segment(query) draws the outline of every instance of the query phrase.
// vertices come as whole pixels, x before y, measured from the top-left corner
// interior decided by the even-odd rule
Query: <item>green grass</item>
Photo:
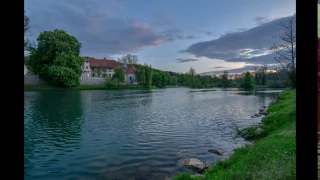
[[[296,94],[295,90],[281,92],[281,99],[279,99],[277,104],[272,105],[267,110],[274,113],[263,118],[263,125],[260,127],[264,130],[261,136],[256,136],[254,144],[252,146],[248,146],[236,149],[234,154],[229,160],[220,162],[205,172],[205,179],[210,180],[285,180],[296,179]],[[180,174],[174,180],[191,180],[197,178],[193,178],[188,174]]]
[[[57,90],[118,90],[135,89],[153,89],[157,87],[153,86],[152,86],[148,88],[144,86],[140,85],[131,86],[127,85],[124,86],[114,87],[109,88],[103,85],[90,86],[88,85],[81,85],[77,87],[66,88],[62,87],[50,86],[24,86],[24,91],[40,91]]]

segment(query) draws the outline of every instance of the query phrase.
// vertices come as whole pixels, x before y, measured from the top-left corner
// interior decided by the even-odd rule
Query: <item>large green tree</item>
[[[82,45],[75,37],[70,35],[63,30],[57,30],[51,31],[45,31],[41,33],[37,39],[37,46],[31,47],[29,48],[30,52],[30,56],[28,64],[31,71],[39,75],[43,79],[54,85],[70,87],[79,85],[80,78],[83,63],[83,59],[79,56]]]
[[[124,70],[122,66],[117,66],[119,67],[114,68],[114,73],[112,77],[113,81],[114,80],[116,79],[118,84],[118,86],[120,86],[120,82],[124,82],[125,80],[125,74]]]

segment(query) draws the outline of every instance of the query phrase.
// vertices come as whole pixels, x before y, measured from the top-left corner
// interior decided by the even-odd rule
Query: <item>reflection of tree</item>
[[[25,106],[24,129],[24,139],[25,169],[32,168],[32,164],[30,164],[30,160],[37,159],[37,166],[41,164],[41,162],[46,163],[50,160],[57,158],[58,159],[62,159],[63,157],[56,157],[56,154],[63,155],[72,151],[79,146],[81,139],[81,121],[83,113],[82,107],[82,103],[79,91],[61,91],[59,92],[50,91],[46,92],[34,93],[33,95],[29,96],[25,94]]]

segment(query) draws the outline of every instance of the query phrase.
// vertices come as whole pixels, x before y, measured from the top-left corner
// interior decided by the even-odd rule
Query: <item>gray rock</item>
[[[222,152],[220,150],[216,149],[209,149],[208,152],[214,154],[221,156],[222,154]]]
[[[203,172],[206,168],[206,164],[202,162],[198,159],[194,158],[189,158],[191,159],[186,159],[183,161],[183,165],[192,170],[198,172]]]
[[[168,176],[164,175],[161,175],[157,177],[157,180],[174,180]]]
[[[273,102],[272,100],[269,104],[270,107],[271,105],[275,104],[274,100]]]
[[[204,175],[200,174],[193,174],[195,175],[191,175],[191,177],[196,178],[197,177],[202,178],[206,177]]]
[[[261,134],[263,130],[261,128],[257,128],[255,131],[255,134],[260,135]]]

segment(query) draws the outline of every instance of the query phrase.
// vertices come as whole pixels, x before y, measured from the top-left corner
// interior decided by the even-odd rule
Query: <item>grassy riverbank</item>
[[[135,89],[151,89],[155,88],[155,86],[147,87],[139,85],[131,86],[123,86],[111,87],[107,87],[103,85],[97,86],[93,86],[81,85],[77,87],[66,88],[62,87],[50,86],[24,86],[24,91],[39,91],[56,90],[118,90]]]
[[[236,149],[232,157],[228,160],[219,162],[219,163],[207,171],[206,171],[204,179],[209,180],[259,180],[296,179],[296,94],[295,90],[281,92],[281,97],[276,104],[269,106],[267,111],[272,113],[272,114],[263,118],[260,128],[264,130],[259,135],[255,135],[254,131],[257,127],[251,127],[247,129],[247,139],[255,139],[254,145]],[[181,174],[174,179],[177,180],[189,180],[196,179],[198,178],[193,178],[188,174]]]

